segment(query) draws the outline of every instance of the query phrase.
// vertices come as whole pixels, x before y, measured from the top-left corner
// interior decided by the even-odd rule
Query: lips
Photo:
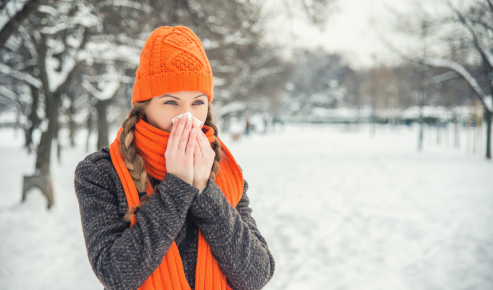
[[[181,117],[181,116],[185,115],[188,119],[193,118],[193,122],[194,122],[198,125],[196,126],[200,126],[203,123],[200,120],[195,117],[189,112],[184,112],[186,113],[183,113],[174,117],[172,120],[172,124],[173,122],[174,124],[175,120],[179,120]]]

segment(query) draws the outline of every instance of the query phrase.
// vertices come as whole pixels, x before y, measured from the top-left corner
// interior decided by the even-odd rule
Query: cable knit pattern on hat
[[[171,27],[167,26],[157,28],[153,31],[146,41],[140,56],[139,66],[136,72],[136,78],[133,89],[132,102],[140,102],[165,93],[188,90],[189,91],[200,91],[206,93],[210,102],[213,100],[213,77],[211,67],[200,39],[188,27],[182,26]]]

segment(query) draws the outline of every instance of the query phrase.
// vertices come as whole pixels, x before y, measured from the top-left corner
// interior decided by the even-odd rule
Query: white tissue
[[[195,117],[189,112],[184,112],[186,113],[183,113],[174,117],[172,120],[172,122],[173,124],[175,120],[179,119],[182,115],[186,115],[189,119],[193,117],[193,121],[198,125],[196,126],[200,126],[203,123],[200,120]]]

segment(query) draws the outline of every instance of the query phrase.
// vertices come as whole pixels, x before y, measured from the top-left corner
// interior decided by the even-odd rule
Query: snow
[[[205,38],[201,41],[205,50],[211,50],[219,47],[221,45],[216,41],[212,41],[209,39]]]
[[[424,152],[416,152],[418,127],[401,127],[377,126],[375,138],[370,137],[370,125],[361,125],[358,131],[354,126],[322,124],[289,124],[266,135],[249,134],[235,142],[227,135],[221,137],[243,169],[244,177],[249,183],[248,193],[253,216],[275,259],[276,267],[274,276],[264,289],[353,289],[357,290],[380,289],[493,289],[493,231],[491,224],[493,217],[493,163],[484,158],[484,148],[474,155],[470,150],[471,134],[461,129],[461,148],[452,148],[453,130],[442,136],[440,146],[436,144],[437,128],[425,128]],[[0,131],[0,153],[4,166],[0,175],[2,204],[0,212],[2,241],[0,245],[0,289],[103,289],[89,265],[81,227],[78,204],[73,187],[73,174],[76,164],[84,158],[85,132],[77,134],[78,147],[71,149],[67,147],[66,131],[61,132],[64,147],[62,163],[58,163],[53,153],[52,172],[54,180],[55,204],[51,211],[45,211],[46,201],[37,190],[32,190],[24,204],[20,204],[23,174],[32,174],[35,158],[22,151],[23,135],[19,130],[16,137],[10,128]],[[95,148],[96,138],[96,133],[90,139]],[[112,129],[111,136],[115,136],[117,127]]]
[[[0,125],[9,124],[15,124],[17,118],[17,114],[16,110],[12,110],[5,110],[0,113]]]
[[[422,61],[426,64],[434,67],[438,67],[447,68],[453,70],[461,75],[469,84],[478,95],[485,101],[485,105],[487,106],[488,110],[492,111],[493,107],[491,101],[492,96],[485,93],[479,85],[476,79],[470,74],[468,70],[458,63],[447,59],[435,58],[427,58]]]
[[[436,117],[443,121],[451,120],[453,116],[453,111],[447,109],[447,108],[439,106],[423,106],[423,117]],[[418,119],[420,115],[420,107],[418,106],[413,106],[408,108],[402,112],[401,117],[407,119]]]
[[[128,63],[132,65],[138,66],[141,48],[130,46],[132,45],[117,45],[109,41],[103,41],[101,42],[88,42],[86,45],[85,50],[81,51],[78,56],[80,59],[90,63],[95,59],[99,61],[105,60],[103,61],[106,63],[110,61],[123,60]]]
[[[101,88],[102,86],[102,91],[100,91],[92,86],[89,82],[86,81],[82,82],[82,86],[96,98],[102,101],[111,99],[113,97],[120,86],[120,82],[116,81],[107,81],[103,80],[98,84]]]
[[[5,25],[9,22],[9,20],[21,10],[22,10],[25,4],[25,2],[17,1],[10,1],[5,4],[4,8],[0,11],[0,29],[3,29]]]
[[[6,75],[16,78],[20,80],[23,80],[37,88],[41,88],[42,84],[40,80],[36,78],[31,76],[30,74],[17,71],[8,66],[4,64],[0,63],[0,72]]]
[[[142,10],[142,11],[148,13],[150,13],[155,9],[151,6],[147,5],[143,3],[139,3],[138,1],[120,0],[116,0],[110,1],[112,0],[107,0],[105,4],[107,5],[124,7]]]
[[[360,109],[343,107],[332,108],[316,107],[311,107],[309,114],[292,114],[299,109],[299,103],[293,103],[290,109],[292,113],[284,115],[284,119],[295,121],[324,122],[356,122],[357,120],[370,122],[373,114],[372,107],[364,107]],[[439,106],[423,106],[423,116],[436,118],[443,122],[452,121],[455,117],[460,121],[467,121],[471,115],[479,114],[477,108],[472,106],[457,106],[450,108]],[[420,115],[420,106],[412,106],[405,109],[395,108],[385,108],[375,109],[377,118],[400,119],[405,119],[418,120]]]
[[[60,64],[59,60],[48,55],[45,60],[47,77],[48,75],[49,88],[51,92],[55,92],[58,88],[60,86],[65,82],[70,72],[73,70],[77,63],[73,57],[67,56],[63,63],[62,68],[59,73],[57,70]]]
[[[218,116],[223,116],[227,114],[241,112],[245,110],[246,106],[245,102],[233,101],[231,102],[230,102],[225,105],[219,106],[221,105],[214,105],[214,114]]]

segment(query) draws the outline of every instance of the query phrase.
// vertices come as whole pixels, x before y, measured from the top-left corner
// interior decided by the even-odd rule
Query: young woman
[[[75,169],[75,190],[79,203],[82,226],[90,264],[97,277],[106,289],[262,289],[273,276],[275,265],[273,257],[251,214],[247,193],[248,185],[239,166],[228,149],[219,138],[212,114],[213,84],[212,71],[201,42],[189,28],[183,26],[157,28],[146,41],[141,54],[132,96],[132,108],[111,146],[89,155]],[[195,123],[188,113],[200,121]],[[180,114],[182,119],[172,120]]]

